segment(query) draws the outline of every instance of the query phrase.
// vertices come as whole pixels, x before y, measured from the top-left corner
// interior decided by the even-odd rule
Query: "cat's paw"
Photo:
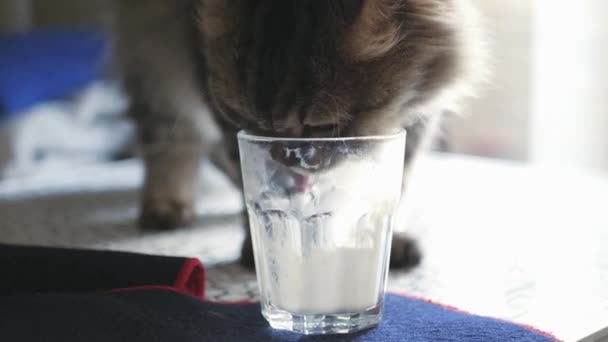
[[[139,219],[139,225],[142,229],[149,230],[167,230],[176,228],[189,226],[193,224],[196,217],[193,202],[164,199],[156,199],[152,200],[148,199],[143,201]]]
[[[416,266],[422,261],[422,253],[416,241],[407,235],[399,234],[395,234],[392,243],[390,261],[390,269],[408,269]]]

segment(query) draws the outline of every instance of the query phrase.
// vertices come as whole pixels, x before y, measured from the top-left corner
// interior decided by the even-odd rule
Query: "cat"
[[[206,154],[240,187],[240,177],[236,133],[242,129],[258,134],[291,137],[321,137],[373,135],[387,133],[403,126],[408,132],[404,171],[405,180],[417,152],[429,142],[442,115],[457,111],[460,100],[471,94],[481,69],[477,56],[481,40],[476,33],[476,12],[467,0],[120,0],[116,22],[114,52],[131,103],[129,112],[136,123],[146,171],[142,194],[140,223],[143,228],[168,229],[190,224],[194,219],[194,203],[197,197],[196,182],[202,155]],[[421,253],[416,241],[406,235],[394,234],[390,267],[411,267],[420,262]],[[241,262],[248,266],[254,265],[249,233],[242,247]]]

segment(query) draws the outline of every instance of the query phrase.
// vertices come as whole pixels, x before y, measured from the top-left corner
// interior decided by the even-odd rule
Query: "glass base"
[[[378,326],[382,318],[382,305],[380,304],[361,313],[329,314],[307,315],[295,314],[282,310],[276,308],[271,305],[265,305],[261,312],[272,328],[282,330],[308,335],[345,334],[357,332]]]

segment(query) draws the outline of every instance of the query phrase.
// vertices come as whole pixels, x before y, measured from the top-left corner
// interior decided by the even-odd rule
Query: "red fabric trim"
[[[191,292],[185,289],[171,286],[153,285],[147,286],[141,286],[122,288],[118,288],[100,292],[103,293],[116,293],[133,291],[146,290],[153,290],[168,291],[177,293],[200,300],[201,298],[195,295]]]
[[[204,299],[205,291],[205,270],[200,260],[194,258],[190,258],[185,260],[177,274],[176,280],[173,286],[165,285],[148,285],[111,289],[106,291],[102,291],[102,293],[111,293],[141,290],[162,290],[175,292],[202,300]]]
[[[179,289],[191,295],[200,299],[204,299],[205,291],[205,270],[200,260],[193,258],[189,258],[184,263],[178,273],[174,286]]]
[[[456,307],[436,302],[432,300],[427,299],[397,291],[388,291],[388,292],[399,296],[406,297],[425,302],[438,306],[447,310],[453,311],[473,316],[490,318],[495,320],[500,321],[511,324],[517,325],[519,326],[537,333],[549,338],[557,342],[564,342],[552,334],[526,324],[519,323],[500,318],[484,316],[482,316],[460,309]]]

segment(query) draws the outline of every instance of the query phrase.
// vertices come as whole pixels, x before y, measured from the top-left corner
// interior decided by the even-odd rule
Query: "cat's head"
[[[212,108],[227,121],[254,133],[289,137],[315,137],[380,134],[395,130],[411,120],[447,104],[435,104],[460,85],[466,71],[467,46],[464,42],[466,20],[460,0],[199,0],[198,26],[202,57],[206,76],[206,95]]]

